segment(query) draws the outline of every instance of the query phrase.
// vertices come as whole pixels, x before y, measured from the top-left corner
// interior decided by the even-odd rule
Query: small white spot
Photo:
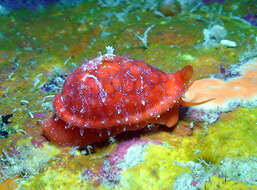
[[[61,107],[60,112],[64,112],[65,110],[65,108],[62,108]]]
[[[190,128],[193,128],[194,126],[194,122],[192,122],[194,121],[190,122]]]
[[[104,124],[105,122],[105,120],[102,120],[101,123]]]
[[[150,129],[152,129],[154,125],[155,124],[149,123],[151,124],[147,124],[147,128]]]
[[[120,124],[122,122],[120,120],[116,120],[116,122]]]
[[[106,46],[106,50],[107,54],[113,54],[114,52],[114,48],[111,46]]]
[[[144,83],[143,78],[144,77],[140,76],[141,87],[141,91],[142,93],[144,86],[143,88]]]
[[[145,101],[143,100],[141,100],[142,105],[145,106]]]
[[[150,113],[150,116],[153,116],[154,114],[155,113]]]
[[[221,39],[220,44],[228,47],[236,47],[237,45],[237,43],[233,41],[229,40],[222,40]]]
[[[165,103],[162,101],[160,101],[160,104],[163,105]]]
[[[136,117],[135,120],[138,121],[140,119]]]
[[[125,132],[126,131],[126,127],[123,127],[123,132]]]
[[[115,142],[115,138],[114,137],[110,137],[108,141],[111,143],[114,143]]]
[[[80,111],[80,113],[85,113],[83,112],[85,111],[83,107]]]
[[[160,117],[160,115],[157,115],[155,119],[158,120]]]
[[[120,114],[121,113],[121,109],[118,109],[117,112],[117,114]]]
[[[128,117],[125,117],[125,121],[128,122]]]
[[[80,128],[80,136],[84,136],[84,129]]]
[[[60,118],[56,117],[55,116],[54,121],[58,121],[59,119]]]
[[[82,67],[83,72],[84,72],[88,69],[87,68],[86,64],[83,64]]]
[[[63,128],[68,129],[71,127],[68,125],[67,125]]]
[[[111,133],[109,129],[107,132],[107,133],[109,137]]]
[[[131,71],[127,71],[126,74],[130,76],[132,79],[132,81],[135,81],[137,79],[129,72]]]
[[[61,101],[64,102],[64,99],[62,95],[61,97]]]
[[[87,145],[86,149],[89,154],[91,154],[93,151],[93,147],[89,145]]]
[[[99,137],[103,136],[102,135],[101,131],[100,133],[99,131]]]
[[[242,88],[239,86],[235,86],[234,89],[236,90],[240,90]]]
[[[85,87],[84,83],[82,83],[80,87],[82,89],[86,88]]]

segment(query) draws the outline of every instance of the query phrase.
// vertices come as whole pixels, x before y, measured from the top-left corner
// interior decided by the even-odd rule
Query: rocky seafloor
[[[124,0],[52,1],[48,0],[36,1],[2,1],[0,3],[0,179],[0,190],[78,189],[163,190],[206,190],[241,189],[250,190],[257,189],[257,26],[257,0],[204,0],[200,1],[192,0],[179,1],[175,0],[136,0],[128,1]],[[169,130],[165,126],[151,125],[142,130],[125,132],[104,142],[83,147],[59,147],[48,141],[42,134],[41,124],[53,113],[52,102],[54,95],[61,91],[63,83],[68,75],[86,60],[92,59],[105,51],[106,46],[113,46],[116,54],[144,61],[166,72],[174,72],[190,64],[200,76],[190,91],[196,92],[196,97],[185,95],[189,99],[196,101],[200,96],[204,99],[215,98],[215,101],[195,107],[181,107],[179,123]],[[209,86],[200,88],[200,82],[204,83],[208,79],[215,79],[214,89],[221,82],[225,91],[217,93],[207,93]],[[232,82],[236,91],[231,91]]]

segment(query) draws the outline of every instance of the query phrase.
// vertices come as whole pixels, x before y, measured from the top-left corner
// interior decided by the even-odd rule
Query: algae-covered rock
[[[193,158],[193,154],[194,148],[192,148],[194,141],[192,143],[190,138],[184,138],[181,143],[177,147],[163,144],[150,144],[145,151],[145,155],[142,162],[124,171],[121,175],[122,175],[119,187],[116,189],[173,189],[174,182],[178,176],[184,172],[190,172],[189,168],[184,166],[179,163],[185,163]]]
[[[18,190],[37,189],[51,190],[55,189],[62,190],[67,190],[71,189],[75,190],[86,189],[91,189],[88,187],[90,187],[87,183],[87,182],[80,179],[80,172],[73,172],[63,168],[58,168],[60,169],[50,169],[44,173],[38,175],[31,178],[27,181],[23,183],[17,188]]]
[[[230,190],[236,190],[234,189],[241,190],[255,190],[257,187],[253,185],[247,185],[241,182],[239,182],[231,180],[227,180],[224,178],[220,178],[216,176],[213,176],[208,183],[206,183],[203,189],[214,190],[225,190],[223,189]]]
[[[201,151],[199,154],[200,157],[207,161],[217,164],[222,160],[223,160],[227,157],[236,158],[240,158],[257,157],[257,143],[256,139],[257,133],[256,127],[257,119],[257,108],[249,109],[243,108],[239,108],[233,112],[222,117],[220,121],[213,125],[208,128],[208,133],[199,134],[199,148]]]

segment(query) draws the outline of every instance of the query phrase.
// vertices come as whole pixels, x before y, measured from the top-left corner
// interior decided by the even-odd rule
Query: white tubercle
[[[106,46],[106,50],[107,54],[114,54],[114,48],[111,46]]]
[[[108,60],[112,60],[115,55],[114,52],[114,48],[111,46],[106,46],[106,54],[105,54],[101,56],[102,60],[103,58]]]

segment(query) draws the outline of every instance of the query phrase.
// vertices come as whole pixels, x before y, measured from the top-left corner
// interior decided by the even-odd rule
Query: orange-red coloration
[[[86,145],[105,140],[124,131],[131,130],[136,130],[145,127],[147,123],[152,123],[163,124],[169,127],[174,126],[178,120],[178,110],[182,96],[190,85],[190,80],[194,71],[190,65],[177,72],[172,74],[168,74],[143,62],[111,54],[106,54],[89,61],[82,65],[69,75],[65,82],[61,93],[56,95],[53,104],[55,114],[45,121],[43,125],[44,135],[53,142],[59,145],[65,146]]]

